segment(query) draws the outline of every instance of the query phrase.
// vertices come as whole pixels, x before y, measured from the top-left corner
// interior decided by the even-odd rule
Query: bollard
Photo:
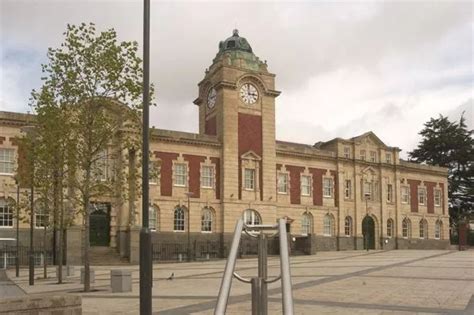
[[[261,292],[260,291],[261,285],[260,287],[261,281],[261,279],[257,277],[253,277],[252,279],[251,277],[251,286],[252,306],[252,315],[260,315],[260,307],[261,309],[260,296]]]

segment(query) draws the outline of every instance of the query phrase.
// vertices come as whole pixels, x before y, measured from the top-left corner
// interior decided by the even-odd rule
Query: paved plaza
[[[474,314],[474,251],[397,250],[399,251],[370,251],[319,252],[315,255],[291,257],[291,268],[295,309],[295,314],[426,314],[432,313],[461,314]],[[158,314],[212,314],[224,267],[225,260],[205,262],[158,264],[154,265],[153,309]],[[37,279],[34,287],[28,285],[27,269],[21,270],[21,277],[16,280],[14,270],[8,270],[8,277],[17,283],[21,290],[15,289],[16,294],[26,293],[31,295],[48,293],[57,294],[64,292],[83,295],[83,314],[137,314],[139,306],[138,266],[102,267],[95,267],[96,281],[93,287],[95,291],[85,294],[80,292],[82,288],[79,282],[79,267],[76,267],[75,276],[67,278],[64,285],[57,285],[54,278],[47,280]],[[234,279],[227,314],[250,314],[250,286]],[[132,269],[133,281],[132,293],[112,293],[110,287],[110,269]],[[280,281],[269,285],[269,314],[281,313]],[[237,271],[244,276],[256,275],[256,259],[240,259],[237,264]],[[269,257],[269,277],[279,275],[279,257]],[[42,270],[38,268],[35,275],[42,276]],[[7,281],[0,279],[0,286],[5,286]],[[166,280],[172,273],[175,275],[173,280]],[[54,277],[54,269],[50,268],[50,275]]]

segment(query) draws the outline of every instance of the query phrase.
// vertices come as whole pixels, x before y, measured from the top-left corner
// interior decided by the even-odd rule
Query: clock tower
[[[252,48],[245,38],[240,36],[238,30],[234,30],[232,36],[219,43],[219,50],[210,67],[206,71],[204,79],[199,83],[199,96],[194,103],[199,106],[199,134],[215,135],[222,144],[221,162],[222,180],[222,201],[242,202],[248,204],[264,204],[274,202],[276,198],[275,121],[275,98],[281,93],[276,91],[274,81],[275,75],[268,71],[266,62],[262,62],[253,52]]]

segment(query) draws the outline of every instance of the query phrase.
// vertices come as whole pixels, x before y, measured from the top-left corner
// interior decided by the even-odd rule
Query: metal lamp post
[[[152,311],[152,261],[151,234],[149,228],[149,101],[150,94],[149,71],[150,23],[150,0],[144,0],[143,33],[143,106],[142,129],[142,227],[140,231],[140,243],[139,245],[140,253],[140,315],[151,315]]]
[[[17,187],[16,206],[16,260],[15,258],[16,277],[19,277],[19,228],[19,201],[20,189],[19,182],[17,178],[15,178],[15,182]]]
[[[363,195],[365,196],[366,204],[366,215],[365,217],[367,221],[365,221],[365,226],[364,239],[366,250],[369,251],[368,242],[368,229],[369,231],[368,222],[368,201],[370,197],[370,193],[367,192]]]
[[[185,194],[187,197],[188,208],[187,225],[187,260],[188,262],[191,261],[191,251],[190,232],[190,197],[194,196],[193,195],[193,192],[186,192]]]

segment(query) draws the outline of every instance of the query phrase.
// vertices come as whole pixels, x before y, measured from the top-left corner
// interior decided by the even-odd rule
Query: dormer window
[[[344,146],[344,157],[346,158],[350,158],[350,147],[346,146],[345,148]]]
[[[370,161],[375,163],[376,162],[377,162],[376,156],[376,152],[375,151],[371,151],[370,154]]]

